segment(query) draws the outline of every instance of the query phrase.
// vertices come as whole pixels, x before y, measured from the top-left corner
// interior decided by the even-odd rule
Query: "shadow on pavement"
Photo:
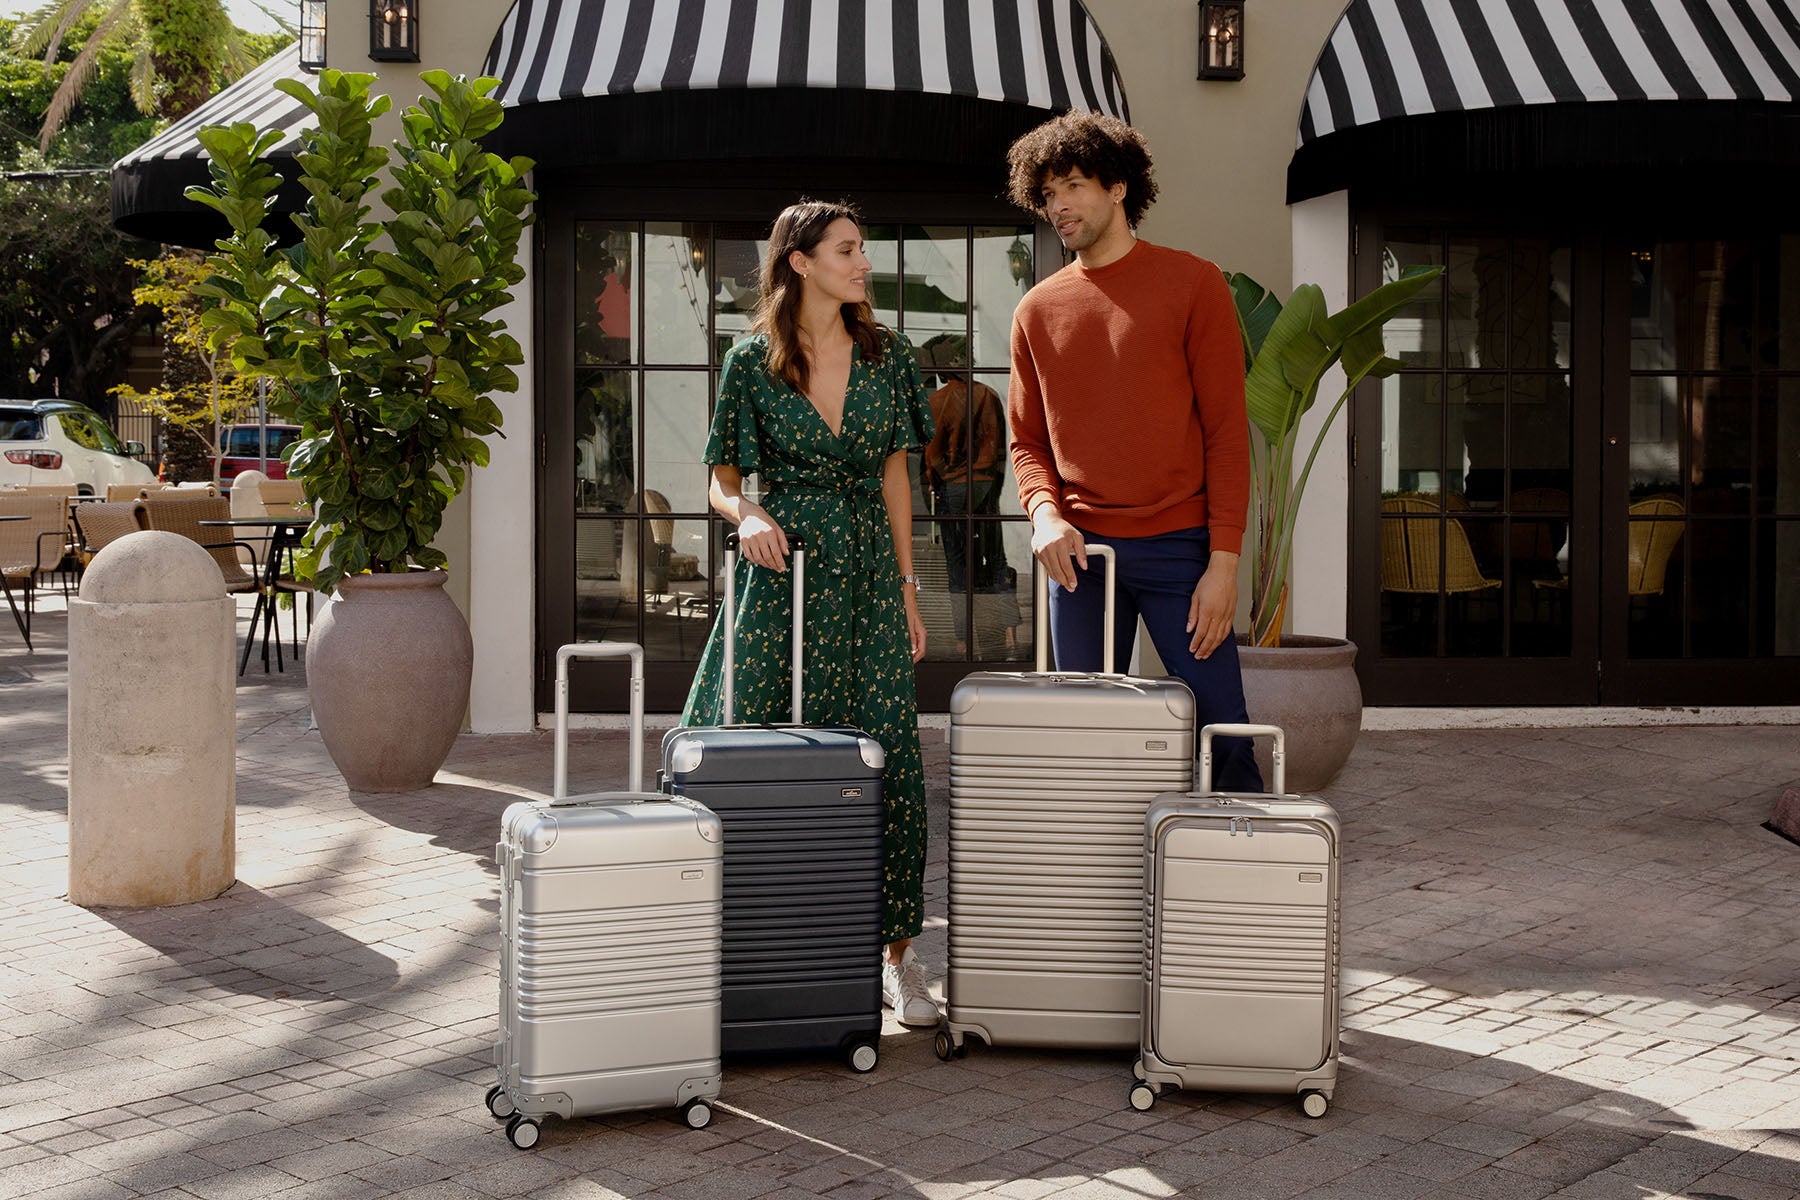
[[[369,998],[390,990],[400,978],[395,962],[347,934],[300,911],[278,897],[239,882],[217,898],[192,904],[153,909],[95,908],[93,914],[167,958],[166,983],[181,991],[186,980],[200,980],[227,992],[278,999]]]

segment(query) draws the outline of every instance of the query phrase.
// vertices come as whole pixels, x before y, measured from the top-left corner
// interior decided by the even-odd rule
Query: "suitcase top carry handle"
[[[1260,724],[1220,724],[1206,725],[1200,732],[1199,768],[1198,791],[1205,793],[1212,791],[1213,760],[1212,743],[1214,736],[1244,738],[1269,737],[1273,739],[1272,759],[1273,769],[1273,795],[1285,795],[1285,733],[1280,727]]]
[[[722,681],[722,725],[734,724],[735,690],[734,686],[735,658],[736,591],[735,580],[740,535],[734,530],[727,534],[725,545],[725,579]],[[790,570],[793,582],[793,624],[791,636],[791,706],[793,723],[802,724],[803,670],[803,622],[805,539],[801,534],[789,533],[786,537],[792,556]]]
[[[1102,674],[1115,674],[1114,628],[1116,559],[1114,548],[1105,545],[1088,544],[1085,553],[1106,559],[1103,589]],[[1035,667],[1039,673],[1049,672],[1049,577],[1039,564],[1034,572],[1036,583],[1034,609]]]
[[[587,659],[629,657],[631,661],[630,712],[631,736],[629,751],[630,789],[634,792],[643,792],[644,691],[644,651],[638,644],[618,642],[570,643],[559,648],[556,654],[555,699],[555,737],[553,755],[553,804],[567,798],[567,760],[569,661],[576,658]]]

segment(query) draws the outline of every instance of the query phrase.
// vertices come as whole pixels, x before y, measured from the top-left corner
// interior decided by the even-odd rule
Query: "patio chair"
[[[1461,522],[1453,518],[1441,520],[1443,528],[1442,552],[1440,556],[1440,510],[1435,501],[1415,496],[1397,496],[1382,500],[1382,590],[1403,594],[1437,594],[1440,586],[1440,557],[1443,590],[1452,595],[1484,592],[1501,586],[1501,581],[1484,577]],[[1386,514],[1402,514],[1397,518]]]
[[[67,502],[63,497],[52,495],[39,496],[14,491],[0,494],[0,516],[21,517],[25,519],[0,521],[0,571],[14,618],[29,648],[31,620],[34,612],[38,576],[55,573],[66,553]],[[16,583],[24,590],[24,608],[22,616],[11,590]]]
[[[192,540],[207,550],[220,570],[226,592],[234,594],[258,591],[261,585],[258,575],[260,560],[251,544],[231,538],[230,529],[202,527],[200,521],[229,519],[229,502],[221,496],[197,494],[198,488],[184,494],[170,490],[147,495],[141,501],[149,529],[176,533]],[[238,547],[252,548],[252,568],[246,571],[237,554]]]
[[[1665,587],[1667,568],[1674,549],[1684,532],[1685,522],[1681,520],[1685,510],[1679,501],[1667,498],[1652,498],[1629,505],[1627,585],[1630,597],[1662,595]]]
[[[149,529],[142,501],[122,502],[92,502],[75,506],[73,517],[76,524],[78,555],[84,567],[106,546],[130,534]]]

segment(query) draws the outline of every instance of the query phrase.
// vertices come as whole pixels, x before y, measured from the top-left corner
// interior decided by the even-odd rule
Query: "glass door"
[[[1582,499],[1584,469],[1576,454],[1583,390],[1597,373],[1582,355],[1593,333],[1578,321],[1584,290],[1572,237],[1506,229],[1468,229],[1421,222],[1386,225],[1377,236],[1375,254],[1359,261],[1359,292],[1366,292],[1414,265],[1443,265],[1441,279],[1386,328],[1387,353],[1406,365],[1398,375],[1365,386],[1356,406],[1353,458],[1358,500],[1353,577],[1352,631],[1371,702],[1447,704],[1590,702],[1596,652],[1591,615],[1599,584],[1583,551],[1592,531],[1592,505]]]
[[[1619,383],[1608,389],[1603,636],[1605,696],[1608,703],[1791,703],[1800,698],[1800,235],[1737,239],[1613,241],[1608,250],[1617,333],[1612,360]]]

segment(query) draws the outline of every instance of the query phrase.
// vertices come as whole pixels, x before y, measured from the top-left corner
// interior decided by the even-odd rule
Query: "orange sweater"
[[[1066,521],[1101,536],[1139,537],[1206,525],[1212,549],[1240,553],[1246,524],[1250,472],[1242,344],[1231,294],[1218,266],[1186,252],[1139,242],[1121,260],[1091,271],[1074,262],[1030,290],[1015,312],[1011,343],[1012,369],[1008,400],[1013,464],[1025,513],[1046,498],[1057,503]]]

